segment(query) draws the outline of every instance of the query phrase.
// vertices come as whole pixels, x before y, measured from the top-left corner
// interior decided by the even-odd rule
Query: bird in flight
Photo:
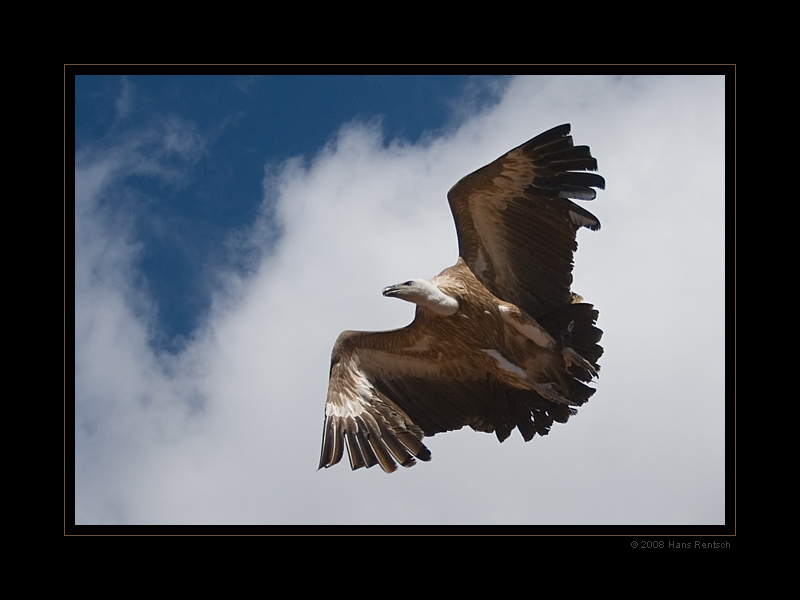
[[[542,133],[460,180],[447,194],[457,231],[460,254],[456,264],[429,280],[413,279],[384,288],[382,295],[416,303],[415,319],[405,328],[379,332],[344,331],[333,346],[319,469],[339,463],[346,447],[352,469],[379,465],[386,473],[432,458],[422,438],[468,426],[477,431],[494,433],[502,443],[516,427],[526,442],[536,435],[547,435],[554,421],[564,423],[596,390],[586,384],[598,376],[601,330],[594,326],[599,312],[571,290],[573,258],[579,228],[600,229],[599,219],[571,200],[592,200],[606,182],[596,173],[597,165],[587,146],[574,146],[568,123]]]

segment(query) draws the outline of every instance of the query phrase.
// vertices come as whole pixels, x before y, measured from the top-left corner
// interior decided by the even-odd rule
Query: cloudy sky
[[[592,77],[267,77],[78,76],[75,80],[75,518],[77,524],[399,524],[715,525],[725,523],[725,79],[718,76]],[[605,351],[596,393],[571,421],[526,444],[516,430],[504,443],[468,428],[426,439],[434,460],[388,475],[377,468],[352,472],[346,462],[317,472],[331,346],[343,329],[379,330],[403,326],[413,319],[413,305],[380,296],[384,286],[415,277],[430,278],[457,260],[457,240],[445,193],[458,179],[546,129],[569,122],[577,144],[589,144],[608,185],[588,207],[603,222],[601,231],[580,230],[573,288],[599,309]]]

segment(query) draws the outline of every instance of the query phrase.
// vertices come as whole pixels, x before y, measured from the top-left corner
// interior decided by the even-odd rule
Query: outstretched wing
[[[423,437],[469,425],[476,430],[495,434],[502,443],[516,426],[528,442],[535,434],[546,435],[554,421],[565,422],[574,411],[572,407],[547,400],[530,390],[517,390],[501,383],[489,375],[479,362],[471,359],[469,353],[448,353],[432,333],[414,322],[406,328],[385,332],[345,332],[339,336],[333,349],[322,446],[319,468],[329,467],[340,462],[346,446],[352,470],[379,464],[384,471],[393,472],[399,464],[406,467],[414,466],[416,459],[430,461],[430,451],[422,442]],[[575,380],[572,393],[576,405],[582,404],[595,391]]]
[[[416,463],[415,459],[430,460],[430,452],[421,441],[424,436],[447,430],[460,428],[464,425],[463,416],[456,413],[444,413],[433,428],[428,423],[424,429],[407,412],[387,386],[402,385],[403,381],[435,379],[448,362],[453,366],[463,368],[458,359],[432,361],[441,354],[427,332],[413,323],[406,328],[383,332],[342,332],[332,350],[331,365],[322,448],[319,467],[329,467],[339,462],[346,446],[352,470],[379,464],[386,473],[396,471],[396,461],[406,468]],[[429,403],[430,397],[424,394],[418,397],[419,402]],[[439,409],[433,405],[432,410],[438,413]]]
[[[460,255],[480,281],[496,296],[515,305],[534,316],[571,301],[572,259],[576,247],[576,232],[582,226],[596,231],[601,225],[596,217],[569,199],[592,200],[596,194],[594,188],[604,188],[605,181],[600,175],[580,171],[596,171],[597,165],[587,146],[574,146],[570,134],[570,124],[565,124],[545,132],[512,150],[496,160],[460,180],[447,194],[457,229]]]

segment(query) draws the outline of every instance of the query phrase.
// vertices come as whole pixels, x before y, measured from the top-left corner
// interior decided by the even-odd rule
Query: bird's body
[[[567,124],[540,135],[458,182],[448,195],[458,231],[460,256],[457,263],[429,281],[413,280],[384,289],[384,295],[417,303],[415,320],[405,328],[382,332],[343,332],[333,348],[320,468],[338,463],[346,446],[352,469],[379,464],[387,472],[431,457],[422,437],[468,425],[478,431],[495,432],[501,443],[516,426],[527,442],[537,433],[546,435],[553,421],[564,422],[595,390],[583,384],[597,375],[601,332],[594,325],[598,313],[570,290],[575,234],[579,227],[600,228],[596,218],[567,198],[591,199],[604,182],[598,175],[573,171],[597,168],[586,147],[573,147]]]

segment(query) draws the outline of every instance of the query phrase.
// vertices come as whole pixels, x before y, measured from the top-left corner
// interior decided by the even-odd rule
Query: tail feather
[[[581,303],[568,304],[538,316],[536,320],[557,340],[565,347],[571,348],[577,356],[573,357],[573,363],[569,367],[569,372],[583,381],[591,381],[591,370],[596,374],[599,370],[598,360],[603,355],[603,348],[598,344],[604,332],[595,326],[599,314],[590,303]]]

